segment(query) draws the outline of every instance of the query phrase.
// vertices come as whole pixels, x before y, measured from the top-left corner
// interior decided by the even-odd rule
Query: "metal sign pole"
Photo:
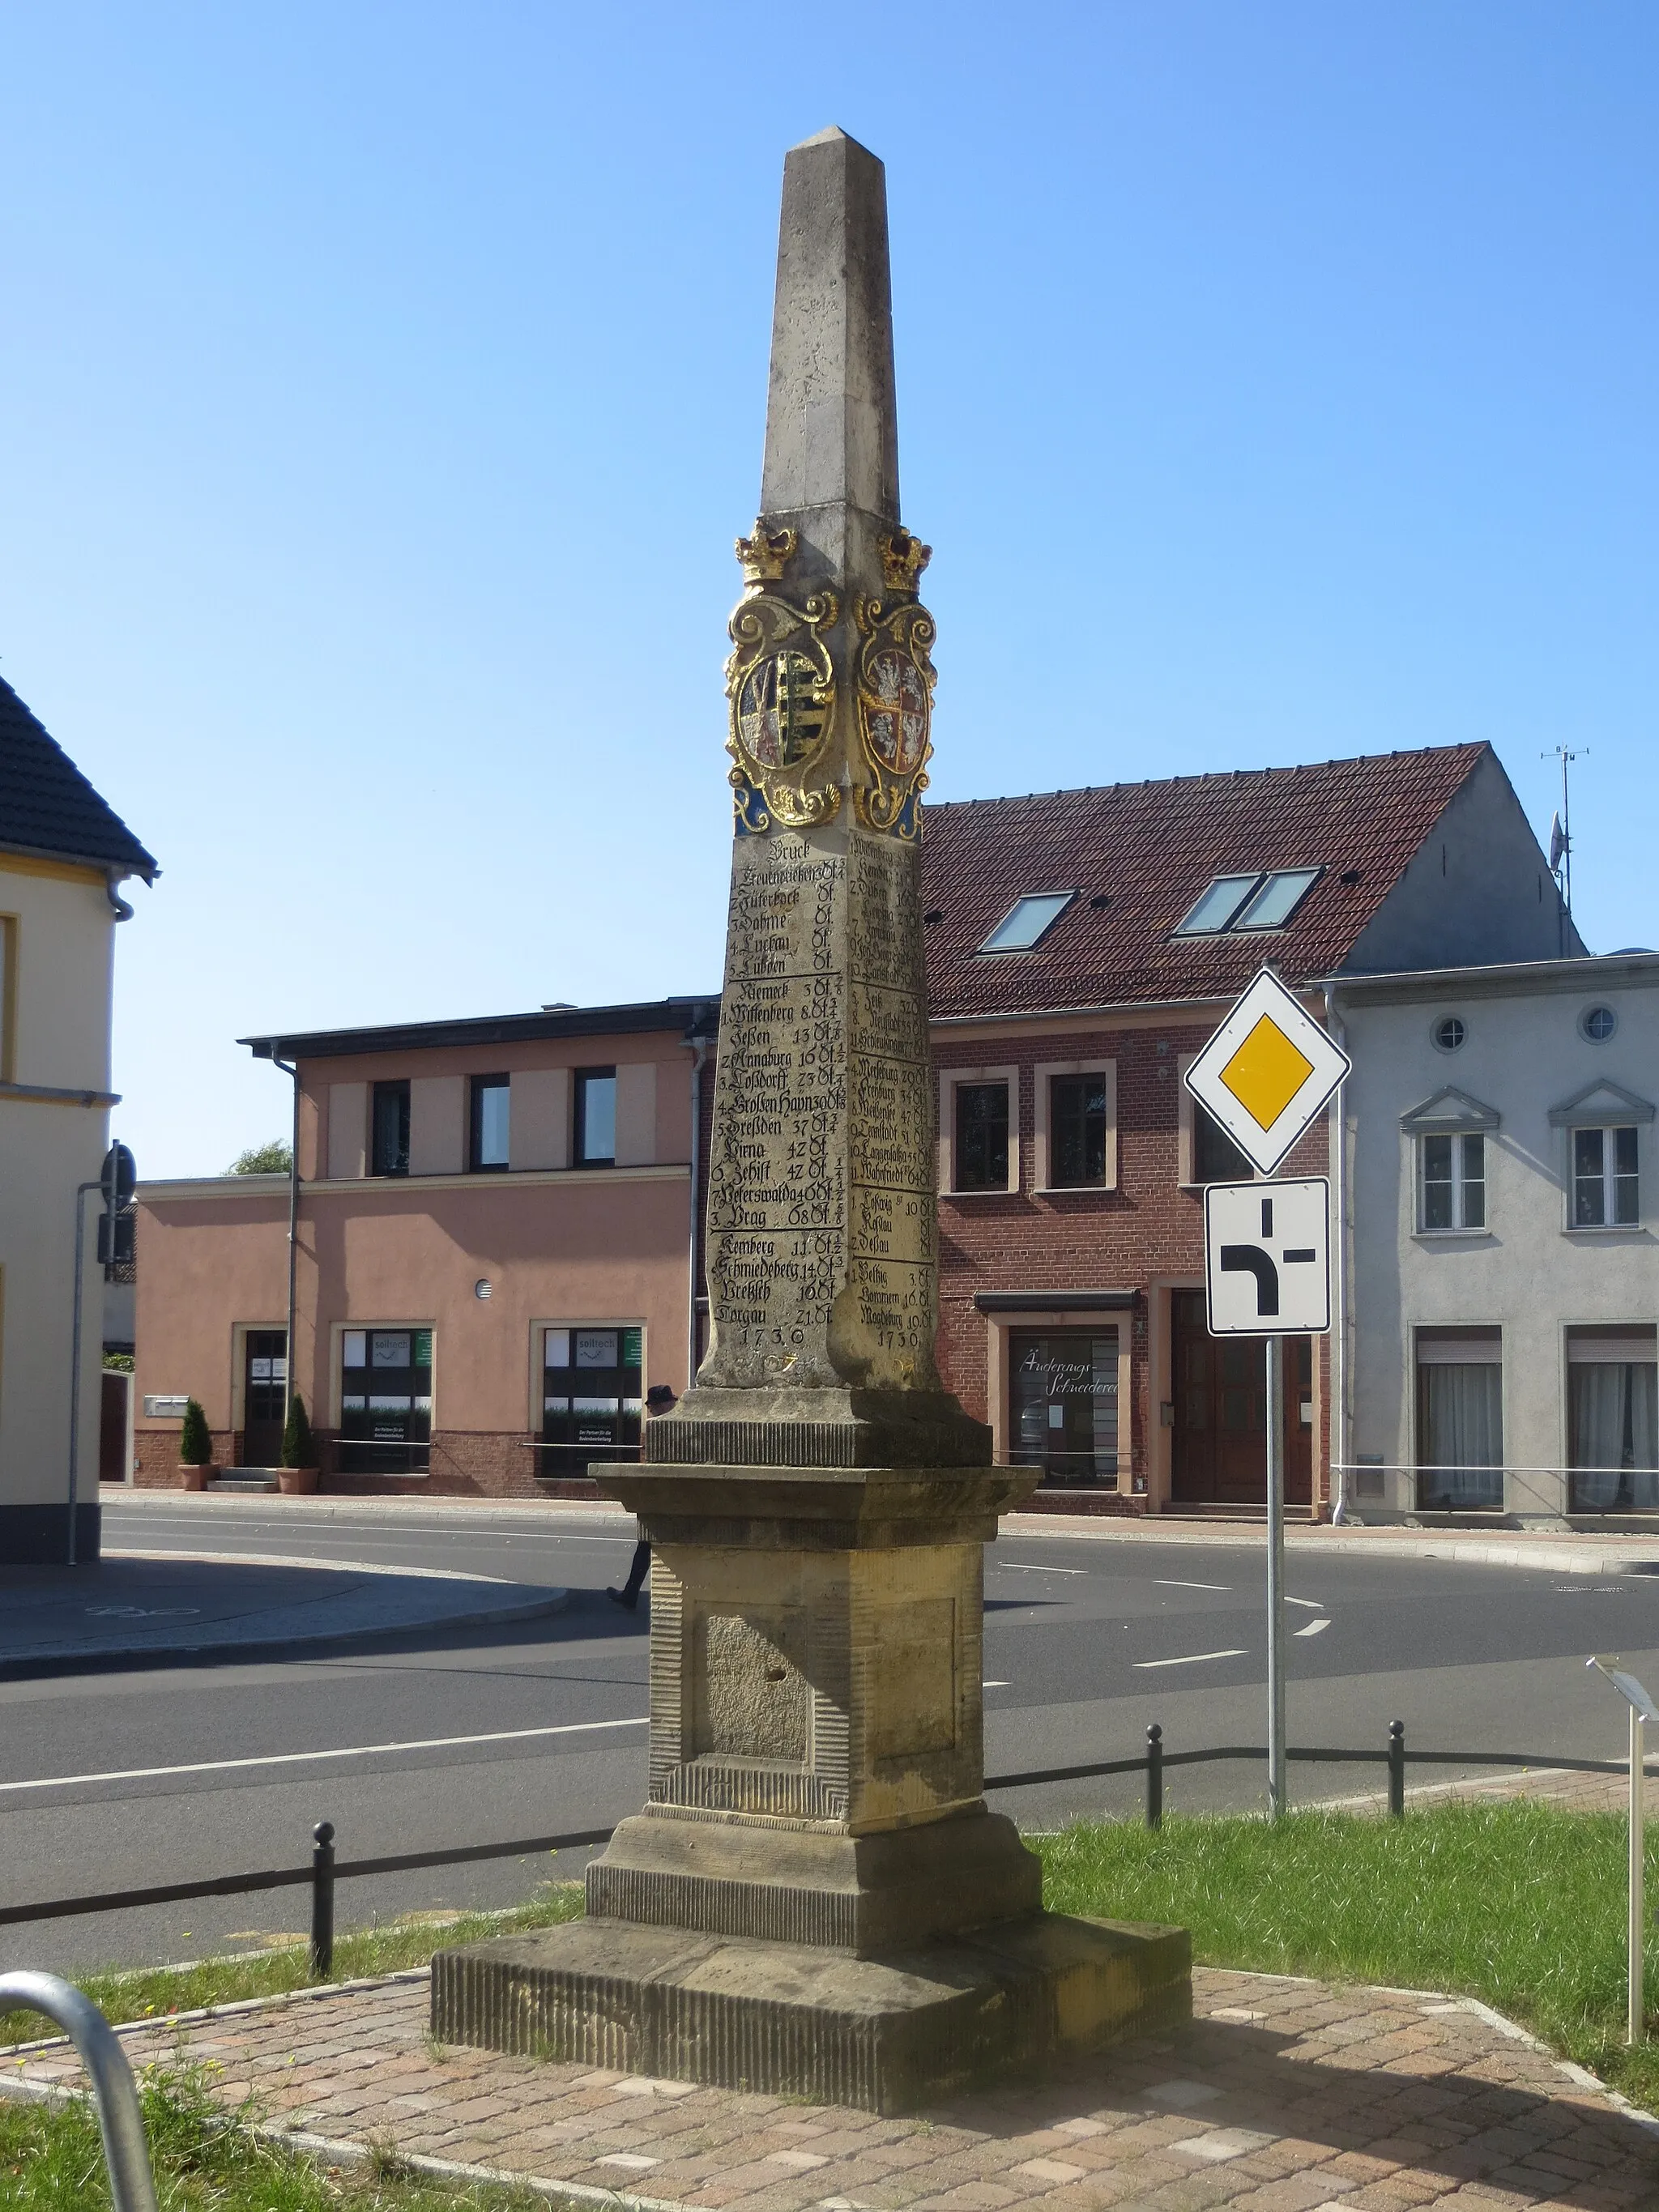
[[[1644,1715],[1634,1704],[1629,1712],[1629,1875],[1628,1894],[1627,2045],[1637,2045],[1643,2040],[1644,2021]]]
[[[1285,1782],[1285,1692],[1284,1632],[1284,1509],[1285,1490],[1284,1339],[1273,1334],[1266,1338],[1267,1408],[1267,1576],[1268,1784],[1270,1819],[1279,1820],[1287,1809]]]

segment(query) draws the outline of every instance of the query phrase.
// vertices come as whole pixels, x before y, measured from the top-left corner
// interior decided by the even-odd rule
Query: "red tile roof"
[[[923,908],[942,916],[925,930],[931,1010],[934,1018],[1232,995],[1267,960],[1292,982],[1338,970],[1441,812],[1491,749],[1472,743],[1285,769],[1198,776],[927,807],[923,844]],[[1191,938],[1170,934],[1217,874],[1315,866],[1324,871],[1284,930]],[[1081,893],[1030,952],[981,956],[976,948],[1021,895],[1075,889]]]

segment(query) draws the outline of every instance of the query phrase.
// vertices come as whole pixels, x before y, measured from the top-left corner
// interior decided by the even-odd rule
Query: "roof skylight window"
[[[977,949],[981,953],[1000,953],[1032,949],[1078,895],[1074,889],[1067,891],[1022,896]]]
[[[1173,933],[1192,935],[1275,929],[1284,927],[1322,872],[1317,868],[1223,875],[1214,878]]]

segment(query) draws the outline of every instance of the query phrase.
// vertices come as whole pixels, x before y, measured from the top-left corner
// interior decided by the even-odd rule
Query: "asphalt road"
[[[633,1524],[599,1512],[550,1512],[544,1525],[477,1512],[247,1507],[210,1516],[179,1506],[106,1509],[106,1544],[445,1567],[571,1589],[563,1613],[499,1628],[408,1634],[276,1662],[161,1663],[0,1679],[0,1904],[85,1893],[304,1861],[313,1821],[333,1820],[343,1858],[602,1827],[638,1807],[644,1793],[646,1619],[620,1614],[602,1593],[626,1573]],[[1382,1747],[1395,1716],[1417,1747],[1616,1759],[1625,1748],[1624,1708],[1583,1658],[1613,1649],[1640,1674],[1659,1677],[1659,1579],[1291,1551],[1291,1742]],[[1261,1547],[1020,1530],[1005,1534],[987,1559],[987,1768],[991,1774],[1135,1755],[1156,1719],[1170,1751],[1261,1741],[1266,1723]],[[80,1966],[249,1948],[306,1925],[306,1893],[296,1891],[0,1929],[0,1966]],[[342,1924],[389,1911],[515,1902],[551,1870],[574,1874],[585,1853],[367,1879],[341,1887]],[[1133,1809],[1139,1784],[1129,1779],[999,1792],[992,1801],[1036,1828],[1089,1808]],[[1262,1770],[1237,1762],[1170,1772],[1167,1803],[1193,1809],[1260,1805]],[[1293,1765],[1292,1795],[1305,1799],[1379,1787],[1380,1769]]]

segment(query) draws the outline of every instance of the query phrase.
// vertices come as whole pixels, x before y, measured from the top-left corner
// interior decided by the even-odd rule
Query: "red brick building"
[[[948,1383],[995,1432],[998,1457],[1044,1465],[1043,1498],[1127,1512],[1258,1505],[1265,1498],[1265,1360],[1258,1343],[1210,1339],[1202,1314],[1202,1187],[1251,1172],[1180,1081],[1229,1001],[1267,963],[1322,1018],[1327,977],[1555,955],[1577,947],[1543,856],[1492,749],[1469,744],[1264,772],[1126,785],[930,808],[924,849],[929,987],[939,1092],[940,1355]],[[1288,1497],[1318,1510],[1328,1497],[1332,1391],[1346,1388],[1340,1314],[1328,1340],[1291,1340],[1285,1365]],[[1342,1200],[1331,1120],[1310,1130],[1280,1172],[1332,1175]]]

